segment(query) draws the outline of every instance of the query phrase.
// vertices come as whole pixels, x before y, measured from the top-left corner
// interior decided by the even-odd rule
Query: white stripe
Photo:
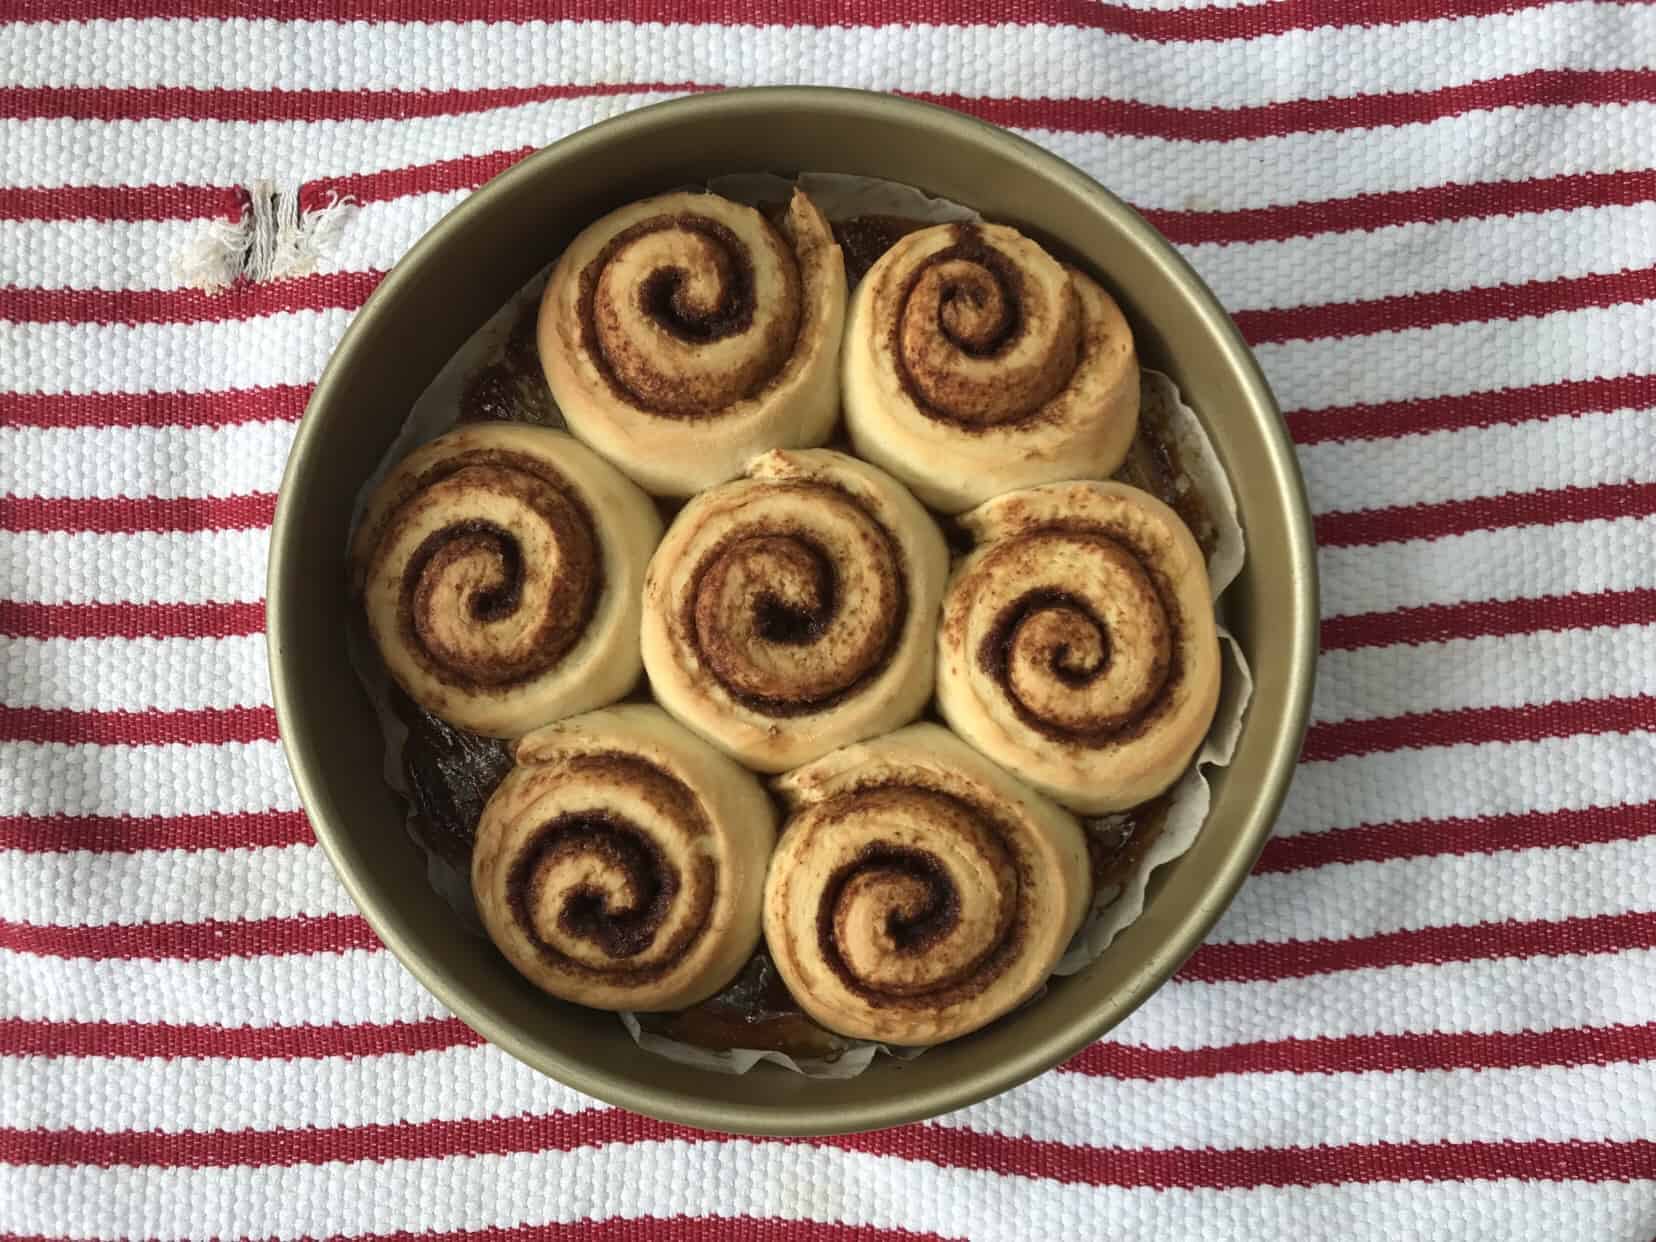
[[[1580,735],[1529,742],[1491,743],[1395,751],[1299,765],[1277,826],[1285,835],[1373,823],[1537,812],[1589,806],[1647,802],[1656,799],[1656,734],[1648,733]]]
[[[202,229],[199,221],[104,221],[84,219],[65,221],[0,220],[0,283],[52,288],[163,289],[176,287],[179,281],[170,263]],[[334,231],[317,264],[318,271],[387,271],[426,230],[470,194],[466,189],[442,193],[417,194],[356,205]]]
[[[1300,446],[1297,450],[1315,512],[1346,511],[1497,495],[1505,493],[1656,479],[1656,438],[1652,438],[1650,410],[1620,411],[1371,440],[1330,441]],[[1521,412],[1523,397],[1513,399]]]
[[[1323,616],[1330,617],[1424,605],[1527,598],[1567,593],[1623,590],[1656,585],[1656,566],[1647,553],[1656,542],[1656,518],[1625,518],[1475,531],[1428,541],[1412,541],[1319,550]]]
[[[1353,864],[1348,868],[1261,875],[1251,878],[1209,939],[1226,943],[1354,938],[1437,926],[1616,915],[1652,908],[1651,897],[1630,880],[1656,867],[1656,837],[1558,850],[1532,850]],[[35,926],[118,926],[351,914],[356,910],[318,846],[158,851],[127,853],[0,851],[0,906],[11,920]]]
[[[42,603],[80,603],[130,600],[175,603],[256,601],[263,598],[268,529],[127,534],[0,531],[0,577],[11,600]]]
[[[1340,130],[1227,142],[1194,142],[1035,130],[1019,132],[1078,166],[1138,207],[1186,211],[1211,211],[1263,207],[1460,182],[1494,181],[1641,169],[1650,166],[1641,138],[1656,121],[1656,105],[1639,103],[1612,107],[1593,106],[1509,108],[1466,113],[1429,122],[1356,131]],[[1360,145],[1361,158],[1353,158],[1354,142]]]
[[[140,224],[121,225],[78,220],[56,221],[0,221],[0,286],[83,289],[109,287],[136,289],[171,287],[177,283],[170,266],[172,257],[181,253],[201,228],[199,222],[187,220],[146,221]]]
[[[0,667],[5,673],[4,701],[11,707],[106,711],[183,710],[261,705],[271,702],[264,636],[252,635],[221,638],[115,639],[0,639]]]
[[[1540,317],[1442,325],[1374,334],[1260,345],[1256,353],[1285,409],[1327,406],[1336,394],[1340,403],[1394,400],[1638,372],[1656,353],[1656,319],[1648,302],[1557,313]],[[0,322],[0,390],[77,393],[181,389],[198,391],[310,382],[320,370],[351,317],[347,310],[285,312],[246,320],[138,325]]]
[[[17,323],[0,321],[0,390],[60,393],[123,393],[178,390],[195,392],[308,383],[316,379],[351,317],[351,310],[292,311],[242,320],[138,324]]]
[[[1258,983],[1196,983],[1177,980],[1161,989],[1109,1036],[1115,1042],[1159,1048],[1195,1049],[1256,1041],[1430,1032],[1506,1033],[1649,1023],[1649,972],[1656,967],[1656,950],[1633,950],[1617,954],[1489,960],[1346,971]]]
[[[411,1021],[448,1015],[389,952],[373,950],[195,961],[54,958],[0,950],[0,1017],[58,1021],[161,1022],[233,1026]]]
[[[1656,625],[1549,632],[1328,652],[1321,656],[1312,719],[1322,721],[1380,718],[1415,712],[1532,704],[1656,693]]]
[[[1524,318],[1447,324],[1353,336],[1261,344],[1254,351],[1285,410],[1438,396],[1644,372],[1656,354],[1656,302],[1645,301]]]
[[[1577,209],[1442,222],[1427,222],[1258,243],[1203,244],[1185,248],[1185,254],[1228,309],[1260,309],[1365,300],[1437,290],[1464,289],[1649,267],[1652,257],[1649,238],[1656,234],[1656,202],[1629,206]]]
[[[1641,48],[1656,45],[1656,17],[1646,9],[1624,8],[1618,29],[1609,21],[1586,22],[1563,4],[1506,15],[1376,26],[1328,26],[1265,38],[1164,44],[1072,26],[740,26],[712,39],[704,25],[617,22],[357,24],[256,21],[134,21],[18,26],[0,41],[0,62],[25,85],[146,86],[184,81],[194,87],[371,90],[472,89],[540,83],[553,65],[560,83],[683,82],[736,86],[795,81],[805,65],[814,84],[888,90],[914,86],[920,65],[927,90],[1002,97],[1083,96],[1123,97],[1169,106],[1237,107],[1292,99],[1422,90],[1549,67],[1643,68]],[[1436,54],[1450,35],[1479,54],[1452,59]],[[1189,73],[1191,59],[1200,58],[1201,74]]]
[[[1656,897],[1642,881],[1656,866],[1656,836],[1560,849],[1539,849],[1368,862],[1251,877],[1208,939],[1212,942],[1247,943],[1356,938],[1435,927],[1620,915],[1656,909]]]
[[[1656,477],[1656,448],[1649,433],[1649,411],[1626,409],[1574,417],[1565,425],[1549,420],[1377,439],[1327,441],[1298,448],[1315,512],[1345,511]],[[0,493],[18,496],[65,497],[154,496],[230,496],[277,490],[294,428],[291,422],[282,420],[218,427],[0,428]],[[1559,453],[1560,430],[1566,428],[1575,450]]]
[[[357,913],[321,848],[309,844],[281,847],[123,852],[46,852],[0,851],[0,907],[10,921],[39,926],[129,926],[152,923],[189,923]]]
[[[1255,1242],[1311,1221],[1337,1221],[1341,1242],[1387,1242],[1398,1237],[1430,1237],[1436,1242],[1536,1242],[1557,1237],[1634,1240],[1647,1220],[1652,1183],[1405,1182],[1237,1191],[1128,1189],[1069,1184],[802,1145],[731,1140],[647,1142],[497,1156],[232,1169],[125,1169],[16,1166],[0,1167],[0,1199],[16,1204],[14,1230],[84,1238],[129,1236],[139,1220],[146,1237],[314,1237],[373,1232],[422,1232],[597,1218],[672,1218],[683,1214],[815,1220],[958,1235],[969,1220],[975,1242],[1023,1242],[1030,1238],[1089,1237],[1093,1223],[1111,1221],[1125,1233],[1217,1242]]]
[[[1274,1073],[1152,1082],[1049,1073],[1020,1088],[948,1116],[948,1123],[1015,1137],[1101,1147],[1240,1150],[1390,1142],[1496,1142],[1520,1136],[1534,1140],[1626,1141],[1647,1138],[1648,1111],[1627,1108],[1627,1100],[1656,1098],[1656,1063],[1605,1067],[1409,1072],[1351,1075]]]
[[[1379,1142],[1496,1141],[1516,1135],[1543,1140],[1625,1141],[1647,1137],[1644,1115],[1625,1106],[1628,1099],[1656,1098],[1656,1064],[1352,1075],[1272,1074],[1148,1082],[1051,1073],[995,1099],[951,1115],[947,1125],[1041,1141],[1136,1149],[1217,1147],[1226,1150]],[[408,1055],[282,1060],[64,1058],[0,1060],[0,1091],[12,1104],[18,1123],[29,1128],[125,1131],[159,1117],[161,1133],[370,1126],[586,1111],[594,1103],[489,1047],[475,1047]],[[1216,1136],[1211,1120],[1228,1113],[1233,1124]]]
[[[1140,208],[1203,211],[1267,206],[1462,181],[1494,180],[1644,169],[1644,138],[1656,124],[1656,104],[1514,108],[1473,112],[1425,123],[1361,131],[1363,160],[1351,159],[1352,131],[1344,130],[1225,142],[1198,142],[1035,130],[1018,131],[1077,165]],[[0,185],[163,184],[238,185],[258,177],[305,182],[545,144],[584,126],[672,95],[657,94],[560,100],[466,115],[374,121],[277,122],[0,120],[0,149],[8,150]]]
[[[588,1110],[595,1103],[493,1047],[457,1047],[417,1054],[259,1060],[204,1058],[65,1058],[43,1062],[30,1058],[0,1058],[0,1097],[9,1100],[20,1123],[32,1127],[117,1131],[130,1128],[136,1119],[156,1118],[155,1129],[168,1133],[399,1124]],[[118,1077],[126,1086],[110,1092]]]
[[[1177,980],[1163,987],[1108,1037],[1125,1045],[1189,1049],[1301,1037],[1446,1032],[1522,1032],[1649,1022],[1648,981],[1656,963],[1656,951],[1636,950],[1617,954],[1489,960],[1344,972],[1260,983],[1196,983]],[[151,1022],[262,1027],[321,1023],[386,1023],[447,1016],[445,1011],[387,951],[371,950],[197,961],[53,958],[0,950],[0,1018],[73,1022]]]
[[[1644,551],[1656,537],[1656,519],[1626,519],[1479,531],[1433,540],[1320,550],[1324,615],[1336,616],[1429,604],[1622,589],[1651,585],[1656,576]],[[255,600],[263,596],[266,530],[120,534],[0,531],[0,574],[12,599],[41,603],[141,600],[176,602]]]
[[[1231,310],[1298,306],[1601,273],[1649,264],[1648,237],[1656,232],[1656,202],[1620,207],[1588,208],[1471,220],[1421,223],[1268,242],[1194,245],[1184,253]],[[156,289],[178,283],[169,266],[155,258],[179,253],[200,226],[196,221],[35,221],[0,221],[0,283],[51,288]],[[407,196],[360,205],[347,219],[319,262],[319,271],[387,271],[417,239],[470,193],[465,190]]]
[[[279,744],[273,741],[208,745],[103,746],[12,742],[0,744],[0,815],[104,815],[171,816],[205,813],[300,809]]]
[[[291,121],[243,122],[164,120],[118,121],[46,120],[0,120],[0,146],[9,156],[0,169],[0,186],[172,183],[231,187],[267,178],[278,184],[301,183],[548,143],[602,119],[675,96],[672,92],[562,100],[455,116],[366,121]]]
[[[296,424],[281,420],[219,427],[190,427],[0,428],[0,493],[16,496],[65,497],[173,497],[228,496],[276,492]]]

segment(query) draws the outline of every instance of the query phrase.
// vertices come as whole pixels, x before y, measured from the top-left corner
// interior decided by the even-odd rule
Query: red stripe
[[[1252,344],[1345,337],[1472,322],[1503,321],[1656,299],[1656,267],[1614,273],[1390,297],[1365,301],[1234,312],[1233,321]],[[0,320],[19,322],[162,323],[239,320],[285,312],[358,308],[384,275],[376,271],[350,271],[311,275],[290,280],[242,285],[220,294],[191,289],[97,290],[0,286]]]
[[[1299,444],[1386,438],[1474,427],[1487,427],[1625,409],[1641,410],[1656,407],[1656,375],[1630,375],[1599,379],[1564,381],[1556,383],[1385,403],[1368,403],[1291,411],[1285,416],[1292,435]]]
[[[1574,918],[1440,926],[1355,938],[1273,942],[1211,943],[1201,946],[1177,973],[1180,980],[1204,983],[1241,983],[1264,982],[1361,969],[1427,965],[1517,957],[1523,958],[1594,954],[1656,948],[1656,911]]]
[[[1645,517],[1656,515],[1656,482],[1629,481],[1363,510],[1328,512],[1315,518],[1319,546],[1332,548],[1440,538],[1482,530]],[[0,529],[19,531],[184,532],[231,529],[264,529],[273,520],[276,498],[271,492],[227,497],[0,498]]]
[[[1549,738],[1656,730],[1656,695],[1565,701],[1509,707],[1474,707],[1406,714],[1380,718],[1316,723],[1307,731],[1301,762],[1318,762],[1405,749],[1445,746],[1538,741]]]
[[[824,27],[877,27],[906,24],[961,25],[985,23],[1063,25],[1096,29],[1156,42],[1212,41],[1251,38],[1300,30],[1348,26],[1389,26],[1424,21],[1515,12],[1548,5],[1552,0],[1348,0],[1333,9],[1321,0],[1273,0],[1270,4],[1200,7],[1164,11],[1085,0],[1021,0],[1015,7],[989,7],[966,0],[884,0],[876,5],[864,0],[790,0],[786,13],[787,25]],[[405,0],[365,0],[350,7],[352,21],[617,21],[737,25],[766,20],[766,11],[747,0],[452,0],[411,11]],[[317,20],[316,9],[306,0],[219,0],[217,4],[185,0],[96,0],[78,5],[74,15],[82,21],[100,17],[261,18],[283,20]],[[54,0],[12,0],[12,20],[62,18],[61,5]]]
[[[1108,99],[990,99],[948,94],[913,93],[913,97],[939,103],[1000,126],[1066,132],[1095,132],[1193,142],[1223,142],[1279,137],[1287,134],[1382,128],[1424,123],[1469,113],[1507,107],[1629,103],[1656,100],[1656,71],[1642,70],[1539,70],[1456,86],[1427,90],[1292,101],[1234,108],[1187,108]]]
[[[1252,345],[1357,336],[1451,324],[1531,318],[1557,313],[1641,302],[1656,298],[1656,267],[1577,277],[1565,277],[1514,284],[1394,296],[1362,301],[1235,312],[1231,318]]]
[[[321,915],[246,920],[120,925],[43,926],[0,920],[0,949],[46,957],[98,960],[155,960],[204,961],[235,957],[346,952],[350,950],[378,950],[382,944],[359,915]]]
[[[287,312],[358,308],[384,275],[377,271],[339,271],[283,280],[241,284],[222,292],[211,293],[191,288],[131,290],[0,287],[0,320],[24,323],[67,322],[113,324],[147,324],[239,320]]]
[[[242,191],[228,187],[169,185],[115,186],[0,188],[0,220],[34,220],[53,221],[83,219],[107,221],[154,221],[200,218],[240,219],[245,200]]]
[[[386,201],[418,194],[434,194],[478,187],[533,153],[538,148],[526,146],[475,156],[468,156],[416,166],[335,178],[316,184],[318,188],[365,202]]]
[[[262,1027],[230,1027],[160,1023],[58,1022],[0,1018],[0,1056],[293,1059],[411,1054],[482,1045],[483,1039],[457,1019],[447,1018],[405,1022]]]
[[[265,614],[263,601],[190,603],[127,603],[43,604],[0,600],[0,636],[31,638],[189,638],[246,636],[264,632]]]
[[[1235,211],[1175,211],[1144,208],[1140,211],[1168,238],[1178,244],[1247,243],[1392,226],[1593,207],[1631,205],[1656,199],[1656,170],[1574,174],[1528,180],[1445,185]],[[144,187],[68,187],[0,189],[0,219],[114,221],[189,218],[239,213],[242,191],[227,187],[148,186]],[[534,152],[536,147],[527,147],[321,181],[305,186],[307,197],[333,193],[367,203],[476,188]]]
[[[272,421],[298,421],[312,392],[308,384],[214,392],[163,392],[98,394],[0,394],[0,427],[82,428],[89,427],[221,427]]]
[[[1337,864],[1391,861],[1423,857],[1456,856],[1540,849],[1566,848],[1656,837],[1656,801],[1641,804],[1461,818],[1427,819],[1328,830],[1275,838],[1268,843],[1255,869],[1256,874],[1283,873]]]
[[[1656,947],[1656,913],[1589,916],[1563,920],[1458,925],[1335,940],[1209,944],[1200,948],[1178,973],[1187,982],[1264,982],[1358,969],[1517,957],[1595,954]],[[0,921],[0,949],[40,956],[94,960],[215,960],[234,957],[375,950],[381,944],[360,915],[328,915],[120,926],[49,926]]]
[[[1262,1073],[1341,1073],[1476,1070],[1604,1065],[1656,1059],[1656,1026],[1656,1022],[1635,1026],[1583,1027],[1536,1031],[1485,1033],[1414,1033],[1283,1039],[1195,1049],[1158,1049],[1104,1042],[1090,1046],[1063,1067],[1074,1072],[1127,1080],[1187,1079]]]
[[[98,711],[0,706],[0,742],[118,745],[216,744],[276,740],[277,730],[274,709],[268,706],[134,711]]]
[[[1656,589],[1641,589],[1425,606],[1328,618],[1321,623],[1321,648],[1324,652],[1404,644],[1438,643],[1451,640],[1604,627],[1656,624]]]
[[[239,813],[218,813],[164,817],[32,815],[0,816],[0,849],[35,853],[73,851],[125,853],[147,850],[243,849],[313,844],[315,839],[307,818],[299,811],[262,811]]]
[[[1656,1058],[1656,1022],[1645,1025],[1567,1028],[1536,1032],[1384,1034],[1252,1042],[1195,1049],[1157,1049],[1106,1042],[1092,1045],[1061,1068],[1070,1072],[1132,1080],[1184,1079],[1260,1073],[1339,1073],[1530,1068],[1608,1064]],[[0,1056],[294,1060],[340,1057],[407,1055],[483,1045],[483,1038],[453,1017],[402,1022],[272,1027],[224,1027],[157,1023],[57,1022],[0,1018]]]
[[[1622,482],[1580,487],[1575,486],[1457,500],[1374,509],[1323,513],[1315,518],[1317,542],[1323,549],[1440,538],[1482,530],[1651,516],[1656,513],[1656,482]]]
[[[187,219],[223,215],[238,219],[244,192],[235,188],[199,186],[146,186],[142,187],[59,187],[0,189],[0,220],[59,220],[88,219],[105,222]],[[387,201],[419,194],[443,193],[478,187],[535,151],[536,147],[525,147],[375,172],[341,176],[305,184],[301,191],[302,201],[333,194],[363,202]]]
[[[250,530],[267,528],[273,520],[277,498],[272,492],[226,497],[112,497],[78,498],[0,497],[0,529],[11,531],[93,533],[194,533],[223,530]]]
[[[565,84],[473,89],[419,90],[340,90],[164,87],[152,88],[46,87],[0,87],[0,119],[73,119],[107,121],[152,120],[285,121],[360,120],[398,120],[472,113],[557,100],[704,91],[718,88],[689,83],[616,83],[612,84]]]
[[[223,1168],[247,1165],[287,1167],[333,1163],[568,1151],[588,1147],[650,1142],[787,1144],[888,1156],[946,1168],[972,1169],[1074,1184],[1159,1189],[1228,1189],[1401,1181],[1483,1180],[1624,1181],[1649,1177],[1656,1164],[1656,1141],[1530,1141],[1356,1144],[1336,1146],[1239,1149],[1134,1149],[1099,1147],[982,1133],[952,1126],[924,1125],[822,1139],[765,1141],[731,1139],[609,1108],[572,1113],[291,1130],[190,1132],[0,1130],[0,1160],[11,1165]]]
[[[1656,727],[1656,696],[1565,701],[1509,707],[1476,707],[1313,724],[1307,734],[1301,758],[1305,763],[1425,747],[1541,740],[1560,737],[1646,731]],[[273,708],[259,706],[141,711],[111,711],[0,707],[0,741],[13,742],[114,745],[214,744],[275,740],[278,732]]]
[[[1289,101],[1236,108],[1190,108],[1099,98],[987,98],[948,93],[903,92],[1002,126],[1051,131],[1102,133],[1196,142],[1235,141],[1304,133],[1403,126],[1504,107],[1609,105],[1656,100],[1656,70],[1539,70],[1439,89]],[[570,98],[721,90],[714,84],[618,83],[430,91],[143,88],[0,88],[0,117],[114,120],[162,119],[277,120],[374,120],[462,114]]]
[[[1140,210],[1159,231],[1177,244],[1253,243],[1352,231],[1371,231],[1386,227],[1609,206],[1627,206],[1656,200],[1656,169],[1619,172],[1570,174],[1524,180],[1439,185],[1407,190],[1365,193],[1349,197],[1232,211]]]
[[[1405,295],[1366,301],[1234,312],[1233,321],[1253,345],[1377,334],[1405,329],[1536,317],[1554,313],[1641,302],[1656,298],[1656,267],[1616,273],[1533,281],[1528,283]],[[171,323],[241,320],[287,312],[357,309],[385,275],[377,271],[344,271],[241,286],[216,294],[193,289],[97,290],[0,286],[0,320],[37,323],[59,322],[114,324]]]

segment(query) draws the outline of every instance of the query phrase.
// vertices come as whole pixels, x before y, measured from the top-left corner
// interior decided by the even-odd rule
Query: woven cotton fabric
[[[331,11],[308,0],[0,0],[0,757],[0,1235],[95,1239],[398,1237],[811,1242],[977,1239],[1650,1240],[1656,1227],[1656,5],[1529,0],[782,0],[373,0]],[[447,1015],[372,936],[316,847],[279,753],[264,660],[262,589],[268,527],[287,447],[310,387],[357,306],[418,236],[490,175],[579,126],[686,90],[781,82],[840,84],[920,95],[1012,128],[1072,161],[1142,210],[1205,275],[1256,349],[1295,437],[1317,519],[1325,619],[1314,723],[1275,837],[1229,913],[1179,975],[1106,1039],[1031,1084],[936,1122],[857,1137],[782,1144],[691,1132],[603,1107],[525,1069]],[[186,260],[269,185],[294,194],[293,215],[354,199],[313,244],[212,295]]]

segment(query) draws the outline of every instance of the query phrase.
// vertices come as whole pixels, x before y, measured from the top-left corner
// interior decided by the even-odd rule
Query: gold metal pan
[[[1071,165],[1008,133],[951,112],[883,95],[813,88],[761,88],[681,99],[612,119],[552,145],[493,180],[438,223],[384,280],[352,323],[317,386],[294,442],[275,519],[268,572],[268,638],[274,696],[288,759],[319,839],[369,923],[419,980],[461,1019],[508,1052],[576,1089],[641,1113],[718,1131],[817,1136],[882,1127],[946,1113],[1013,1086],[1061,1062],[1123,1019],[1178,967],[1226,907],[1264,844],[1293,772],[1309,709],[1318,623],[1315,554],[1302,481],[1274,399],[1243,340],[1204,284],[1143,219]],[[1146,911],[1089,970],[1054,983],[1038,1002],[982,1031],[903,1065],[884,1058],[853,1081],[812,1080],[764,1066],[741,1078],[701,1072],[639,1053],[612,1015],[558,1004],[531,987],[484,940],[456,933],[450,910],[427,887],[423,858],[403,831],[401,808],[381,780],[381,733],[347,661],[345,545],[351,504],[417,397],[459,345],[584,225],[619,204],[677,185],[748,170],[839,172],[902,180],[1064,245],[1102,277],[1131,320],[1144,363],[1169,373],[1207,424],[1234,487],[1250,553],[1245,571],[1226,596],[1228,620],[1245,648],[1257,685],[1234,763],[1216,776],[1210,821],[1192,849],[1153,877]]]

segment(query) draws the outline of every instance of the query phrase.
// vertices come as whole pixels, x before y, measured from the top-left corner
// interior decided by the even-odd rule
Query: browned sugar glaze
[[[460,422],[515,421],[543,424],[554,423],[554,407],[539,360],[536,336],[538,304],[530,298],[520,308],[518,316],[497,360],[479,370],[466,384],[461,399]]]
[[[833,236],[842,249],[848,286],[855,286],[881,256],[907,234],[927,226],[924,222],[883,215],[870,215],[832,224]]]
[[[1138,428],[1126,459],[1114,477],[1153,495],[1173,509],[1193,534],[1205,558],[1211,559],[1217,543],[1217,526],[1204,498],[1195,487],[1190,486],[1178,445],[1160,409],[1147,408],[1141,411]]]
[[[408,729],[403,751],[403,767],[414,810],[413,828],[426,848],[454,868],[468,872],[476,831],[484,805],[512,766],[511,744],[452,727],[408,698],[399,688],[391,687],[392,705]]]
[[[739,975],[724,990],[697,1006],[671,1014],[638,1014],[642,1029],[688,1044],[717,1051],[739,1048],[777,1051],[799,1059],[832,1059],[845,1049],[845,1041],[815,1024],[798,1009],[762,944]]]
[[[416,813],[414,824],[426,846],[452,865],[466,870],[483,806],[512,764],[509,743],[454,729],[394,691],[397,709],[410,730],[402,758]],[[762,944],[742,972],[724,990],[698,1005],[676,1013],[639,1015],[644,1029],[678,1041],[718,1051],[739,1048],[775,1050],[800,1059],[832,1058],[845,1048],[845,1041],[810,1021],[793,1002]],[[463,390],[462,422],[498,420],[544,423],[553,421],[553,411],[535,346],[536,305],[528,302],[496,360],[479,371]],[[1166,426],[1147,416],[1117,478],[1154,494],[1174,509],[1192,530],[1205,554],[1212,553],[1217,529],[1200,495],[1186,485],[1178,450]],[[1126,812],[1084,822],[1095,887],[1102,894],[1118,886],[1156,840],[1165,819],[1169,799],[1165,796]],[[833,233],[844,254],[848,281],[853,286],[894,242],[926,223],[889,216],[869,216],[833,224]],[[945,521],[954,552],[965,551],[958,527]]]

